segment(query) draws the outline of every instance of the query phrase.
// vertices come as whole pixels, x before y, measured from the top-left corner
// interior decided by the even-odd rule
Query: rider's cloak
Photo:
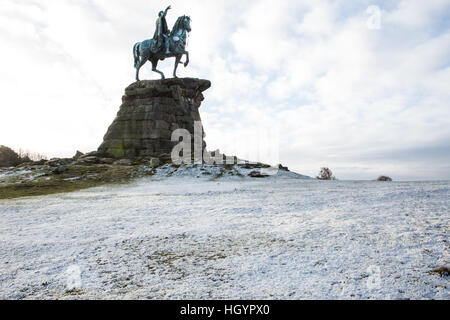
[[[165,34],[167,35],[169,32],[168,26],[166,21],[165,16],[162,16],[158,18],[156,22],[156,28],[155,33],[153,38],[154,40],[158,40],[163,36],[161,35]]]

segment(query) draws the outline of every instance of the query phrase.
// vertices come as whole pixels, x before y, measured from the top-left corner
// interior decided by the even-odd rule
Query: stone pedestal
[[[179,79],[154,80],[135,82],[126,89],[122,104],[116,118],[110,126],[98,151],[101,154],[115,158],[156,157],[171,153],[172,149],[178,142],[171,142],[172,131],[180,128],[187,129],[194,137],[194,121],[202,121],[198,110],[204,98],[202,92],[210,88],[211,82],[207,80],[188,78]],[[207,144],[203,142],[203,149]]]

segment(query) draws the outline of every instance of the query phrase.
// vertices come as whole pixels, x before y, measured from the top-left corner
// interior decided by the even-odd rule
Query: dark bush
[[[322,168],[318,176],[317,175],[317,179],[322,180],[336,180],[336,179],[333,175],[332,171],[328,168]]]
[[[446,277],[450,276],[450,269],[447,267],[442,267],[440,268],[431,270],[429,273],[432,274],[437,274],[441,276],[442,277]]]
[[[36,153],[32,153],[19,149],[19,152],[16,152],[12,149],[6,146],[0,145],[0,167],[14,167],[19,165],[23,163],[42,160],[47,158],[40,154]]]
[[[21,162],[22,164],[21,159],[17,153],[15,151],[8,147],[1,145],[0,146],[0,167],[11,167],[19,165]]]

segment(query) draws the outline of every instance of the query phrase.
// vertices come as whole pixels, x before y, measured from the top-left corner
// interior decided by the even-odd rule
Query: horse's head
[[[184,29],[188,32],[191,32],[191,28],[190,23],[191,20],[189,16],[184,16],[183,19],[183,25]]]
[[[190,24],[191,20],[189,16],[180,16],[177,20],[173,28],[172,29],[171,36],[175,36],[178,32],[184,31],[191,32],[191,28]]]

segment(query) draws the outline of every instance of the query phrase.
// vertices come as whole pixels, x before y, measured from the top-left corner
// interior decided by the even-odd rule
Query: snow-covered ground
[[[244,178],[207,180],[202,178],[175,176],[171,178],[154,177],[142,179],[130,185],[101,187],[68,194],[0,201],[0,299],[72,299],[76,298],[123,299],[341,299],[433,299],[450,299],[448,278],[428,273],[431,269],[449,266],[450,182],[396,182],[392,183],[331,181],[325,182],[287,178],[248,179]]]

